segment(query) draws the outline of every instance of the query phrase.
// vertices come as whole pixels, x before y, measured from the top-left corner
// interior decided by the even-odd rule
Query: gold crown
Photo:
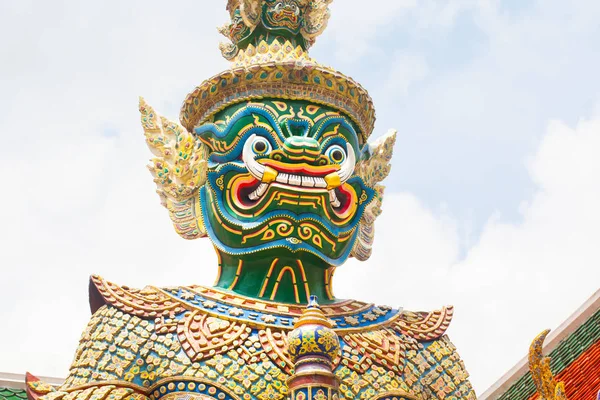
[[[232,63],[231,69],[216,75],[200,84],[187,96],[181,109],[180,118],[182,125],[190,131],[202,124],[211,121],[215,114],[230,106],[241,102],[272,98],[291,100],[303,100],[333,108],[347,115],[357,126],[360,131],[360,140],[364,144],[372,132],[375,120],[375,112],[373,102],[367,91],[351,78],[331,68],[319,64],[309,56],[306,47],[292,39],[282,42],[276,38],[268,41],[257,37],[258,42],[245,44],[244,48],[237,49],[230,59]],[[309,8],[316,7],[321,15],[321,32],[325,28],[329,14],[328,6],[331,0],[315,0],[309,3]],[[229,0],[228,7],[229,12],[236,7],[262,6],[263,0]],[[301,0],[272,0],[285,2]]]

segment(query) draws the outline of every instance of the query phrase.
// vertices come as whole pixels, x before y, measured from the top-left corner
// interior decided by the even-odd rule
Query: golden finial
[[[540,396],[540,400],[568,400],[565,391],[564,383],[556,381],[550,367],[550,357],[543,356],[543,343],[550,330],[545,330],[535,338],[530,347],[529,354],[529,366],[532,377],[538,392]]]
[[[332,325],[318,305],[316,296],[311,296],[310,301],[302,315],[294,325],[294,330],[288,335],[288,351],[295,367],[294,372],[287,382],[292,399],[309,399],[316,398],[326,400],[339,399],[339,380],[333,372],[333,365],[340,352],[340,345],[338,336],[332,329]]]

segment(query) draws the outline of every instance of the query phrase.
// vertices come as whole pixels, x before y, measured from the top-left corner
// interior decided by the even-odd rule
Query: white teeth
[[[336,189],[331,189],[333,190],[329,190],[329,194],[330,200],[331,205],[335,208],[339,207],[341,204],[341,203],[337,197],[335,190]]]
[[[282,183],[284,184],[288,184],[289,177],[290,175],[286,173],[279,173],[277,177],[276,178],[276,182]]]
[[[315,181],[313,177],[307,176],[302,176],[302,186],[305,187],[314,187],[315,185]]]
[[[302,186],[302,179],[300,176],[296,175],[290,175],[288,182],[291,185],[298,186]]]
[[[325,180],[319,177],[312,177],[302,176],[280,173],[277,177],[276,181],[280,183],[288,184],[296,186],[324,188],[327,187]],[[257,201],[266,193],[270,185],[267,183],[262,183],[248,196],[251,201]],[[335,208],[340,207],[341,203],[337,197],[335,189],[328,190],[330,203]]]
[[[269,184],[265,183],[261,183],[256,190],[249,195],[250,200],[255,201],[257,200],[264,195],[267,190],[269,186]]]
[[[327,186],[324,178],[318,177],[303,176],[284,173],[279,173],[276,178],[276,182],[283,184],[288,184],[294,186],[298,186],[310,188],[326,188]]]
[[[315,187],[320,188],[327,188],[327,184],[324,178],[320,177],[315,177],[314,179],[315,183]]]

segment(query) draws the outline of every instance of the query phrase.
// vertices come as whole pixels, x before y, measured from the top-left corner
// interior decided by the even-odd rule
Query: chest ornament
[[[186,354],[193,363],[235,350],[247,361],[266,356],[280,368],[288,374],[293,370],[293,364],[288,353],[288,335],[306,307],[262,301],[215,289],[198,286],[163,288],[147,287],[140,290],[114,284],[94,275],[91,279],[90,300],[98,306],[109,304],[120,310],[147,320],[153,320],[156,334],[176,334]],[[443,336],[452,318],[453,312],[452,306],[431,312],[409,312],[352,300],[345,300],[322,307],[323,312],[342,341],[340,355],[332,361],[335,366],[342,365],[362,374],[374,365],[400,371],[406,352],[423,348],[420,342],[433,341]]]

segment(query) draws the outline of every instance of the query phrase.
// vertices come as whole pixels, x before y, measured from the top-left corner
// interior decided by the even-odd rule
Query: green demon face
[[[249,254],[268,249],[279,249],[283,252],[309,252],[331,265],[339,265],[347,259],[357,238],[359,224],[364,211],[375,196],[375,191],[366,185],[362,178],[354,175],[355,167],[361,156],[361,150],[355,126],[347,117],[332,109],[304,102],[265,101],[260,103],[249,103],[230,107],[216,116],[214,123],[206,124],[195,129],[195,135],[209,150],[207,180],[200,190],[200,206],[206,231],[217,247],[225,253],[235,255]]]
[[[277,30],[281,29],[290,32],[295,35],[300,33],[300,30],[303,24],[304,7],[299,0],[266,0],[263,5],[263,23],[266,28],[270,30]]]
[[[226,36],[231,39],[235,43],[241,43],[247,39],[252,34],[252,30],[246,26],[241,15],[239,7],[234,11],[230,24],[226,27],[226,31],[222,32]]]

